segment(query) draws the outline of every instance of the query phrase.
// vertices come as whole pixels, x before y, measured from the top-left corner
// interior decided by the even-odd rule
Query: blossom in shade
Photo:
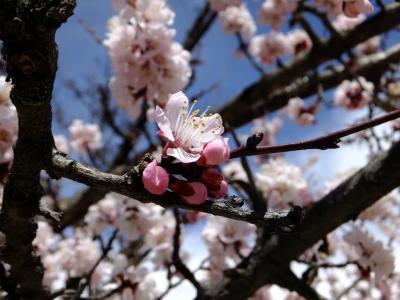
[[[194,103],[189,110],[189,100],[181,91],[171,96],[164,109],[158,106],[156,109],[156,121],[160,130],[159,135],[167,140],[168,142],[164,150],[165,155],[174,157],[184,163],[196,162],[201,157],[201,153],[207,144],[220,137],[224,130],[222,124],[222,120],[219,114],[207,115],[207,111],[199,115],[199,109],[194,110]]]
[[[0,76],[0,105],[10,104],[10,95],[11,87],[12,87],[10,83],[6,81],[6,77],[4,76]]]
[[[270,25],[274,29],[278,29],[284,22],[289,14],[293,12],[297,7],[299,1],[293,0],[265,0],[261,6],[259,13],[259,20],[260,24],[266,24]]]
[[[308,35],[304,30],[300,29],[296,29],[288,33],[287,37],[291,46],[293,55],[297,55],[306,52],[306,51],[311,49],[312,45],[312,41]]]
[[[221,198],[225,196],[228,190],[228,186],[222,175],[215,169],[211,168],[206,168],[203,172],[201,177],[200,180],[206,187],[208,191],[208,196],[212,197],[213,198]]]
[[[160,166],[157,165],[157,161],[153,160],[150,164],[147,165],[143,172],[142,176],[142,180],[145,188],[151,193],[157,195],[161,195],[167,190],[169,182],[169,176],[166,170]]]
[[[206,187],[203,183],[199,182],[176,181],[171,185],[171,189],[182,198],[183,201],[189,204],[198,205],[204,203],[207,198],[208,192]]]
[[[288,104],[286,108],[286,111],[289,117],[294,121],[300,125],[307,125],[315,123],[315,112],[316,114],[318,108],[318,104],[313,105],[308,108],[307,109],[304,102],[301,98],[297,97],[289,100]]]
[[[394,257],[389,249],[384,248],[382,242],[374,240],[374,238],[365,231],[359,228],[354,226],[351,231],[344,235],[344,240],[352,246],[358,263],[363,270],[368,272],[370,271],[374,272],[377,280],[381,280],[385,277],[390,275],[394,270]]]
[[[358,56],[374,54],[375,53],[378,51],[381,44],[381,40],[379,36],[375,36],[371,38],[362,43],[358,44],[355,49],[355,51]]]
[[[211,8],[216,11],[218,12],[226,9],[227,7],[232,6],[240,6],[242,2],[242,0],[208,0],[209,3]]]
[[[264,198],[268,200],[269,206],[274,209],[278,209],[287,208],[289,204],[298,205],[304,207],[312,203],[312,199],[309,193],[307,182],[303,177],[300,168],[290,164],[281,158],[275,158],[268,161],[260,166],[260,172],[256,174],[256,185],[263,194]]]
[[[365,14],[373,12],[373,6],[369,0],[344,0],[343,5],[343,12],[347,17],[354,18],[361,14]]]
[[[266,34],[256,36],[251,39],[249,49],[250,53],[255,57],[261,62],[265,64],[273,64],[277,58],[282,56],[291,52],[291,45],[287,38],[282,32],[272,31]]]
[[[70,140],[70,144],[73,150],[78,153],[83,154],[89,151],[94,151],[99,150],[102,146],[102,135],[99,127],[95,124],[84,123],[82,120],[76,119],[71,124],[69,127]]]
[[[224,138],[221,137],[217,138],[205,145],[204,150],[203,148],[201,160],[207,165],[211,165],[216,166],[223,163],[229,159],[230,153],[230,149],[228,143],[228,138]]]
[[[374,88],[373,83],[369,82],[363,77],[359,77],[358,80],[349,81],[347,80],[343,81],[336,89],[333,96],[335,103],[340,106],[344,107],[348,109],[356,109],[361,108],[367,105],[372,99]]]
[[[223,29],[226,34],[230,34],[237,33],[244,37],[249,38],[254,34],[256,30],[256,26],[252,16],[245,5],[239,6],[230,6],[218,14],[221,25]]]
[[[67,153],[69,148],[68,142],[64,135],[55,135],[54,138],[55,146],[57,150],[63,153]]]
[[[352,29],[356,26],[361,23],[365,20],[365,16],[360,14],[355,18],[350,18],[344,15],[345,14],[340,14],[333,20],[332,24],[334,28],[338,31],[342,32],[351,30]]]
[[[228,191],[228,185],[226,181],[224,180],[222,180],[219,185],[218,188],[219,189],[212,190],[214,189],[209,189],[208,192],[209,196],[216,199],[225,197]]]

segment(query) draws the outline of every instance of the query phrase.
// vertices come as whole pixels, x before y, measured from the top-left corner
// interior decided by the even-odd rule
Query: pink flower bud
[[[202,162],[203,162],[207,165],[218,165],[228,160],[230,155],[230,149],[227,140],[229,139],[225,138],[219,137],[208,143],[204,148],[202,152]]]
[[[205,202],[208,193],[205,185],[199,182],[198,182],[177,181],[172,184],[171,189],[182,198],[183,201],[189,204],[195,205],[199,205]]]
[[[144,170],[142,176],[142,180],[145,188],[151,193],[157,195],[161,195],[167,190],[169,182],[169,175],[165,169],[157,165],[157,161],[153,160]]]
[[[205,184],[208,190],[214,190],[219,189],[219,187],[221,182],[224,178],[217,170],[210,168],[208,168],[204,170],[201,176],[200,181],[204,184]]]
[[[228,190],[228,185],[226,181],[224,180],[223,179],[220,183],[218,190],[209,190],[209,193],[210,197],[215,198],[222,198],[227,194]]]

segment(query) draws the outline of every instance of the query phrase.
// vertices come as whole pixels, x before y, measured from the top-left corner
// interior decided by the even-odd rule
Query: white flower
[[[4,76],[0,76],[0,105],[10,104],[10,95],[11,87],[12,87],[10,83],[6,81],[6,77]]]
[[[351,110],[361,108],[367,105],[372,99],[374,89],[374,85],[372,82],[368,82],[364,77],[359,77],[358,80],[351,81],[347,80],[343,81],[336,89],[333,97],[336,104]]]
[[[59,151],[63,153],[67,153],[69,147],[67,139],[62,135],[55,135],[54,138],[55,146],[57,149]]]
[[[271,159],[266,163],[262,164],[260,168],[260,172],[256,174],[256,185],[262,192],[264,197],[269,201],[268,203],[271,208],[286,208],[290,202],[291,203],[296,205],[305,206],[313,201],[308,192],[307,183],[303,177],[300,169],[296,166],[290,164],[281,158],[274,158],[276,159]]]
[[[384,248],[382,243],[373,239],[367,232],[363,230],[358,227],[353,227],[352,231],[349,232],[344,236],[344,240],[348,243],[352,245],[356,253],[357,261],[361,267],[365,270],[369,270],[375,273],[377,279],[380,280],[384,277],[389,276],[394,270],[394,258],[390,250]]]
[[[256,30],[256,26],[252,16],[244,4],[240,6],[231,6],[222,11],[218,15],[223,29],[226,34],[230,34],[237,33],[244,37],[249,38],[254,34]]]
[[[102,136],[101,132],[99,128],[96,124],[89,124],[85,123],[81,120],[75,119],[69,127],[69,130],[71,142],[70,144],[74,151],[78,153],[85,153],[88,151],[94,151],[99,150],[102,146]]]
[[[286,19],[289,13],[292,13],[296,9],[298,4],[296,0],[265,0],[262,5],[259,14],[259,22],[262,24],[268,24],[274,29],[278,29]]]
[[[291,53],[291,45],[289,40],[282,32],[272,31],[266,34],[253,37],[250,43],[249,50],[251,54],[255,57],[261,62],[265,64],[272,64],[275,60],[277,58],[286,54]]]
[[[189,100],[181,91],[171,96],[164,110],[157,106],[156,111],[156,121],[160,130],[160,135],[167,139],[168,143],[166,151],[167,155],[174,157],[184,163],[195,162],[200,158],[200,154],[206,144],[217,138],[223,133],[224,129],[222,125],[222,120],[219,114],[210,115],[206,115],[207,110],[199,116],[199,109],[193,110],[193,104],[190,110],[188,105]]]

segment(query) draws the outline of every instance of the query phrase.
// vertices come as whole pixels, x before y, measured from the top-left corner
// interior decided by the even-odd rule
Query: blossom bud
[[[205,185],[199,182],[176,181],[171,185],[171,189],[182,198],[183,201],[189,204],[195,205],[199,205],[205,202],[208,193]]]
[[[157,195],[161,195],[167,190],[169,182],[169,175],[165,169],[157,165],[157,161],[153,160],[150,164],[147,165],[143,172],[142,179],[145,188],[151,193]]]
[[[214,190],[219,189],[221,182],[224,178],[217,170],[210,168],[206,168],[208,169],[204,170],[201,176],[200,181],[204,184],[205,184],[209,191],[211,189]]]
[[[217,190],[209,190],[209,193],[210,197],[215,198],[222,198],[227,194],[228,190],[228,185],[226,181],[224,180],[222,180],[219,185],[219,186]]]
[[[228,139],[220,137],[215,139],[207,144],[204,148],[202,152],[202,156],[203,160],[206,165],[218,165],[228,160],[230,155],[230,149],[228,143],[227,144]]]

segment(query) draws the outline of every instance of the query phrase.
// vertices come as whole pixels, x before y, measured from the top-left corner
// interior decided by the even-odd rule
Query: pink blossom
[[[282,56],[291,52],[291,46],[288,40],[282,32],[272,31],[266,34],[253,37],[250,43],[249,50],[251,54],[255,57],[261,62],[265,64],[273,64],[278,57]]]
[[[170,94],[178,92],[186,86],[191,75],[190,60],[190,53],[184,49],[181,45],[173,40],[177,32],[169,27],[173,22],[174,14],[164,0],[138,0],[125,5],[118,15],[110,19],[107,37],[104,43],[108,49],[112,64],[114,75],[110,81],[110,88],[112,95],[119,107],[126,111],[133,118],[137,118],[141,112],[143,99],[156,104],[163,104]]]
[[[365,20],[365,16],[360,14],[355,18],[350,18],[344,15],[345,14],[340,14],[333,20],[332,24],[335,29],[341,32],[348,31],[352,29],[356,26],[361,23]]]
[[[254,34],[256,30],[256,26],[252,16],[245,5],[239,6],[230,6],[225,9],[218,14],[223,30],[227,34],[239,33],[242,37],[250,38]]]
[[[304,30],[300,29],[296,29],[288,33],[288,38],[291,45],[293,55],[297,55],[306,52],[306,51],[311,49],[312,45],[312,41],[308,35]]]
[[[174,157],[184,163],[196,162],[200,157],[205,145],[209,143],[220,136],[223,132],[222,120],[219,114],[210,115],[206,116],[206,111],[199,116],[199,109],[193,110],[194,104],[189,111],[188,102],[187,98],[182,92],[178,92],[170,98],[164,109],[157,106],[156,111],[156,121],[160,130],[160,135],[169,142],[164,150],[166,155]]]
[[[356,54],[360,56],[364,55],[368,55],[376,53],[378,51],[381,44],[381,40],[379,36],[375,36],[371,38],[360,44],[356,46],[355,50]]]
[[[355,18],[359,15],[373,12],[373,6],[369,0],[344,0],[343,5],[343,12],[346,16],[351,18]]]
[[[102,146],[102,136],[101,132],[99,128],[96,124],[91,124],[85,123],[81,120],[75,119],[69,127],[70,139],[71,140],[70,144],[73,150],[81,154],[85,153],[88,151],[94,151],[99,150]]]
[[[373,237],[363,230],[358,227],[353,227],[351,231],[344,236],[344,240],[348,243],[353,246],[357,260],[358,264],[366,271],[371,271],[375,273],[377,281],[382,279],[382,278],[390,275],[394,270],[394,258],[390,250],[383,247],[383,244],[379,241],[374,240]]]
[[[232,6],[240,6],[242,2],[242,0],[208,0],[209,3],[211,8],[216,11],[218,12],[226,9],[227,7]]]
[[[216,166],[223,163],[229,159],[230,153],[230,149],[228,143],[228,138],[224,138],[220,137],[215,139],[207,144],[205,146],[201,154],[202,155],[202,159],[206,165],[211,165]]]
[[[358,80],[349,81],[347,80],[343,81],[337,88],[334,93],[334,100],[337,105],[344,107],[348,109],[358,109],[363,107],[367,105],[372,99],[374,88],[373,83],[366,81],[366,79],[362,77],[359,77]]]
[[[263,3],[259,12],[259,22],[262,24],[269,24],[272,29],[278,29],[283,23],[287,18],[288,14],[292,13],[296,9],[298,4],[298,0],[265,0]]]
[[[313,106],[307,109],[305,106],[304,100],[300,98],[296,97],[289,100],[286,110],[290,118],[294,121],[300,125],[307,125],[315,123],[315,115],[317,107]]]
[[[67,153],[69,148],[68,142],[64,135],[55,135],[54,138],[55,146],[57,150],[63,153]]]
[[[150,164],[147,165],[143,172],[142,176],[142,180],[145,188],[151,193],[157,195],[161,195],[167,190],[169,182],[169,175],[165,169],[157,165],[157,161],[153,160]]]
[[[212,198],[216,198],[216,199],[225,197],[228,191],[228,185],[226,181],[224,180],[222,180],[219,185],[217,190],[209,190],[208,193]]]
[[[205,202],[206,201],[208,192],[206,187],[203,183],[199,182],[198,182],[197,182],[176,181],[171,185],[172,190],[182,198],[184,202],[194,205],[199,205]]]

